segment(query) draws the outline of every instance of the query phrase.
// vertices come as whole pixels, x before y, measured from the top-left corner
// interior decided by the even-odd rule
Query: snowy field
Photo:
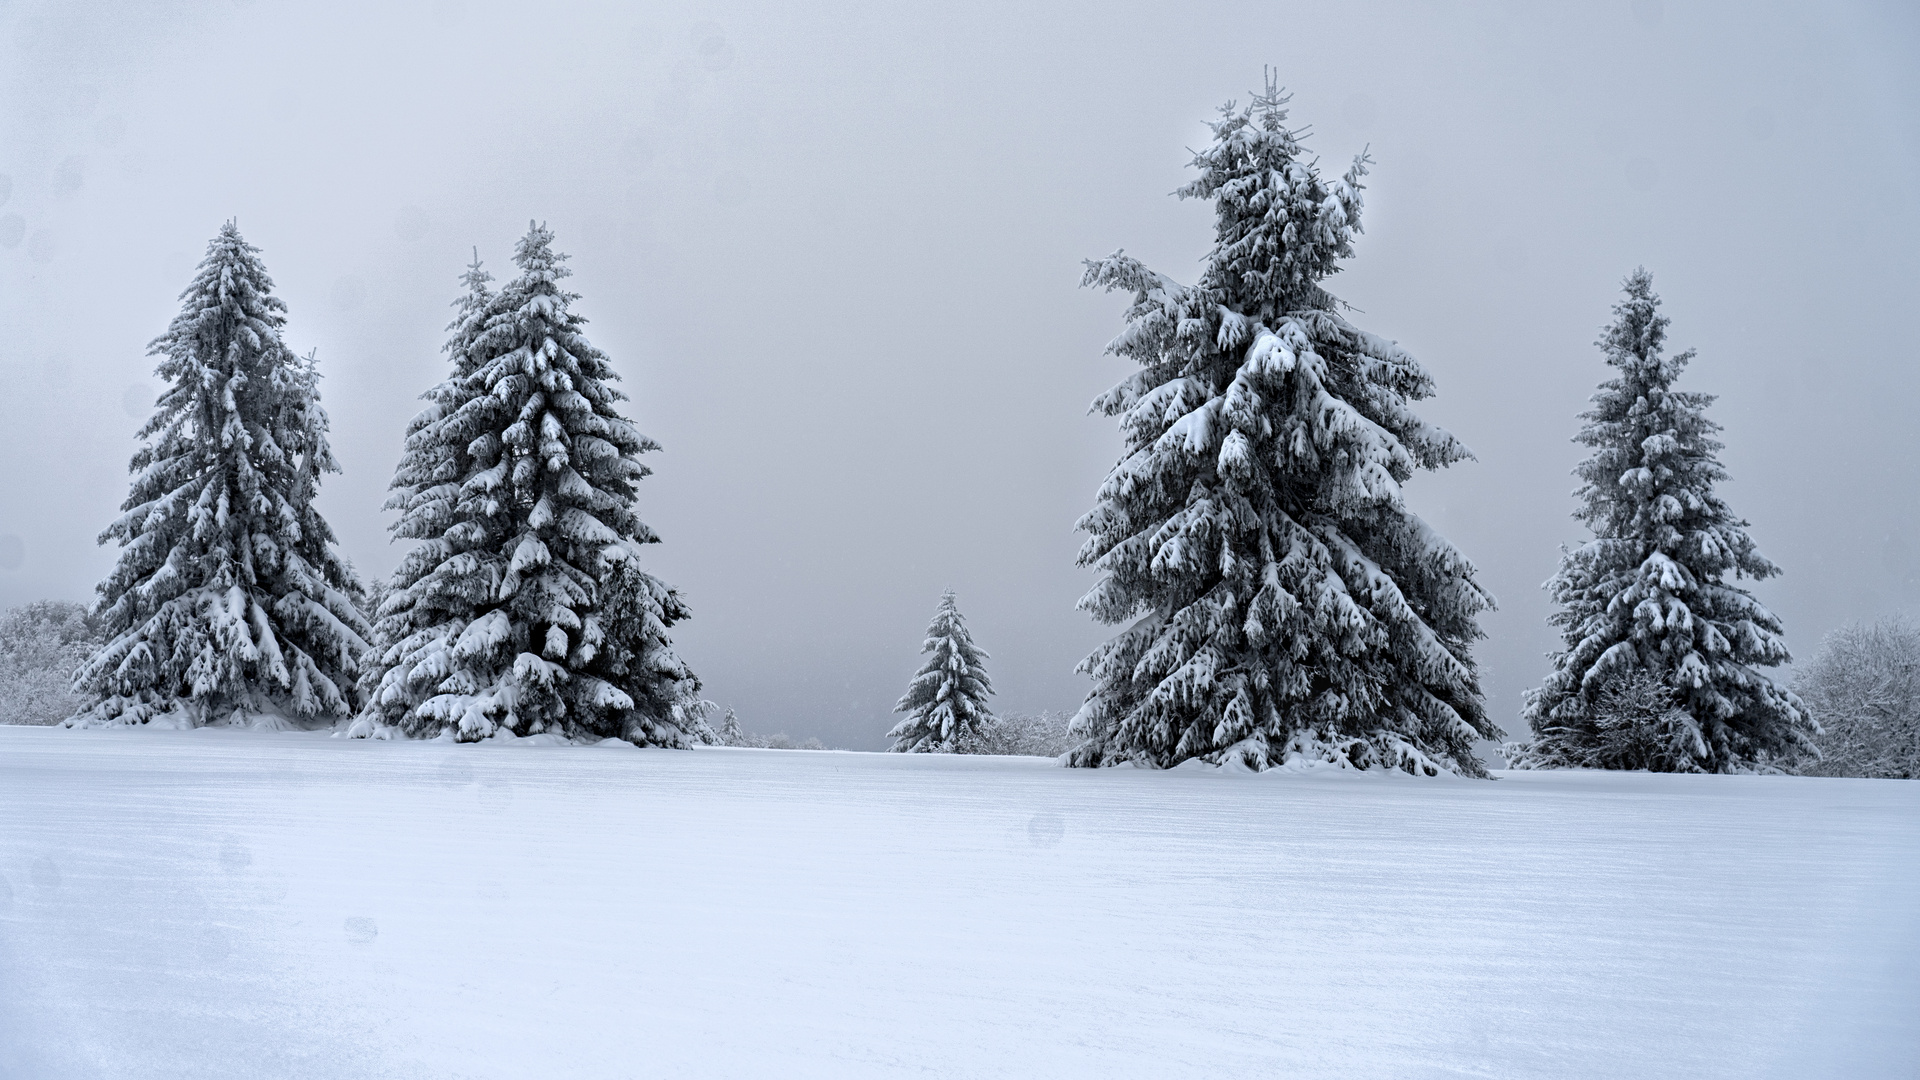
[[[0,1074],[10,1078],[211,1077],[1913,1077],[1920,1062],[1920,784],[1887,780],[1505,773],[1495,782],[1064,769],[1042,760],[827,753],[350,742],[317,734],[0,729]]]

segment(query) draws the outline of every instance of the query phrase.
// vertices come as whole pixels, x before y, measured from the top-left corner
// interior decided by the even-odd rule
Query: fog
[[[1273,64],[1315,149],[1336,172],[1363,147],[1375,158],[1357,255],[1331,284],[1362,327],[1401,341],[1439,382],[1424,412],[1473,447],[1479,459],[1412,482],[1414,503],[1473,560],[1500,602],[1478,650],[1492,718],[1510,730],[1555,641],[1541,584],[1583,528],[1571,519],[1576,416],[1606,370],[1592,342],[1629,270],[1651,268],[1678,347],[1700,349],[1683,387],[1718,394],[1731,504],[1785,576],[1756,586],[1804,658],[1842,621],[1920,605],[1920,381],[1910,327],[1920,281],[1920,13],[1905,3],[1298,4],[760,3],[670,4],[0,3],[0,608],[44,597],[86,600],[117,554],[94,543],[123,500],[134,433],[158,390],[144,346],[165,328],[206,242],[228,217],[258,246],[289,310],[288,343],[317,353],[341,474],[327,479],[320,504],[361,572],[384,576],[400,558],[380,508],[417,395],[438,380],[456,278],[475,247],[500,279],[530,218],[548,222],[569,254],[591,339],[613,357],[639,428],[663,443],[641,492],[641,516],[662,535],[647,564],[691,602],[678,651],[748,729],[878,748],[942,589],[956,589],[1007,710],[1074,709],[1087,689],[1073,665],[1107,633],[1073,606],[1090,584],[1074,526],[1121,447],[1114,423],[1086,409],[1128,366],[1104,354],[1125,299],[1079,290],[1080,260],[1120,249],[1189,282],[1211,241],[1211,208],[1171,197],[1218,104],[1245,97]]]

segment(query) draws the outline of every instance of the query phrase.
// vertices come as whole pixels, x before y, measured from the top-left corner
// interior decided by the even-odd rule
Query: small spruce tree
[[[1324,177],[1287,124],[1286,98],[1271,80],[1246,108],[1223,107],[1210,145],[1193,159],[1199,176],[1177,194],[1214,201],[1217,241],[1195,285],[1183,286],[1121,254],[1089,264],[1084,284],[1133,292],[1126,330],[1108,349],[1142,368],[1094,403],[1119,421],[1127,448],[1079,527],[1089,534],[1079,560],[1101,576],[1080,605],[1102,623],[1130,625],[1082,662],[1096,684],[1073,724],[1082,741],[1068,759],[1090,767],[1132,761],[1163,768],[1193,758],[1263,769],[1293,761],[1484,776],[1471,744],[1497,732],[1485,716],[1470,644],[1481,636],[1476,619],[1493,604],[1464,557],[1406,506],[1401,489],[1414,473],[1471,457],[1455,437],[1417,417],[1410,404],[1434,392],[1430,375],[1401,347],[1351,325],[1323,283],[1351,253],[1359,224],[1364,154],[1339,178]]]
[[[1759,554],[1745,527],[1713,489],[1727,475],[1717,458],[1719,425],[1705,416],[1713,396],[1672,389],[1695,352],[1663,353],[1669,319],[1661,314],[1650,274],[1639,268],[1625,282],[1625,294],[1598,343],[1616,376],[1600,384],[1576,441],[1594,450],[1574,471],[1581,480],[1577,517],[1592,530],[1593,540],[1563,553],[1559,571],[1545,584],[1559,610],[1550,618],[1565,641],[1543,686],[1528,693],[1523,714],[1534,735],[1508,755],[1517,766],[1626,766],[1602,749],[1619,720],[1615,685],[1644,673],[1670,690],[1695,735],[1675,740],[1673,752],[1644,759],[1644,766],[1661,771],[1740,772],[1807,749],[1815,727],[1797,697],[1759,670],[1790,660],[1780,621],[1736,581],[1774,577],[1780,569]]]
[[[631,701],[618,732],[605,726],[613,717],[604,715],[598,732],[613,734],[643,746],[683,747],[694,744],[712,744],[717,739],[706,719],[716,706],[696,694],[702,685],[673,650],[667,629],[691,615],[679,593],[642,569],[632,554],[611,564],[601,588],[600,616],[604,641],[583,666],[584,675],[620,689]]]
[[[116,568],[99,587],[99,615],[108,639],[74,678],[92,704],[68,720],[71,725],[248,723],[269,726],[343,719],[357,709],[355,684],[370,630],[359,607],[361,589],[313,502],[321,473],[339,470],[328,446],[312,357],[296,357],[280,338],[286,314],[255,248],[228,221],[210,246],[169,330],[148,347],[167,386],[138,436],[145,443],[130,463],[135,477],[122,515],[100,538],[123,546]]]
[[[740,746],[745,744],[745,734],[740,725],[733,707],[729,705],[725,710],[721,727],[718,733],[719,742],[723,745],[730,746]]]
[[[404,734],[476,740],[504,730],[519,734],[552,731],[576,738],[619,737],[644,745],[682,746],[711,740],[696,679],[672,651],[667,629],[689,614],[679,595],[637,565],[640,546],[659,540],[634,512],[635,484],[650,472],[637,456],[658,448],[619,413],[615,371],[583,334],[585,319],[569,309],[578,296],[559,287],[569,274],[547,228],[534,223],[516,248],[517,278],[492,297],[474,268],[450,345],[454,384],[432,394],[431,416],[417,428],[395,482],[404,517],[396,532],[425,541],[403,567],[381,616],[388,633],[384,671],[360,734],[395,727]]]
[[[957,604],[953,590],[944,592],[940,605],[927,630],[922,650],[928,657],[893,710],[908,715],[889,731],[892,752],[962,752],[977,738],[993,718],[986,700],[993,690],[983,665],[989,655],[974,645]]]

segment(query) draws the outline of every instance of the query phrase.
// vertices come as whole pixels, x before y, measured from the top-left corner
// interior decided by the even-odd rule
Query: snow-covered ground
[[[312,734],[0,729],[0,1075],[11,1077],[1314,1077],[1913,1077],[1920,1068],[1920,783],[1793,778],[1504,773],[1496,782],[1065,769],[1037,759],[354,742]]]

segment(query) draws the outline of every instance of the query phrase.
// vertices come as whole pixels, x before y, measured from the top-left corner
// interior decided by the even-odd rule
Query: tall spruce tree
[[[994,692],[983,665],[989,655],[974,645],[959,609],[953,590],[946,591],[927,630],[922,650],[927,659],[894,709],[907,715],[888,734],[893,752],[959,752],[967,747],[993,718],[985,699]]]
[[[93,698],[93,704],[67,722],[76,725],[145,723],[279,725],[344,718],[357,709],[355,683],[370,630],[357,605],[362,589],[335,550],[332,531],[312,505],[321,473],[339,470],[328,446],[313,359],[296,356],[281,340],[286,311],[255,249],[229,221],[211,243],[171,327],[148,347],[167,386],[138,436],[145,444],[132,458],[133,483],[122,516],[101,535],[123,546],[117,567],[98,589],[107,642],[75,675],[75,686]]]
[[[1104,623],[1132,623],[1081,663],[1096,684],[1073,724],[1083,741],[1068,760],[1087,766],[1134,761],[1164,768],[1194,757],[1262,769],[1297,760],[1484,776],[1470,744],[1497,732],[1485,715],[1469,644],[1478,637],[1477,615],[1493,605],[1466,559],[1404,504],[1401,487],[1418,468],[1437,468],[1471,456],[1453,436],[1417,418],[1408,403],[1431,395],[1434,383],[1418,362],[1395,344],[1352,326],[1322,282],[1350,255],[1359,224],[1364,155],[1339,179],[1324,178],[1287,125],[1286,98],[1272,80],[1245,108],[1223,107],[1210,145],[1192,162],[1200,175],[1177,194],[1214,201],[1217,241],[1194,286],[1182,286],[1120,253],[1089,264],[1084,284],[1134,293],[1125,331],[1108,349],[1143,368],[1095,402],[1095,409],[1119,418],[1127,449],[1079,526],[1090,535],[1079,558],[1101,576],[1079,605]]]
[[[683,746],[712,738],[694,694],[700,684],[673,652],[666,630],[689,613],[678,594],[638,566],[639,546],[659,540],[634,512],[635,484],[649,472],[637,455],[659,448],[619,414],[615,371],[583,334],[585,319],[569,308],[578,295],[560,289],[569,274],[547,228],[535,224],[516,247],[517,278],[492,297],[474,267],[449,346],[455,370],[414,430],[394,485],[403,515],[395,533],[424,541],[403,564],[381,618],[387,636],[381,675],[361,734],[391,726],[408,735],[478,740],[503,730],[524,734],[551,731],[574,737],[619,737],[645,745]]]
[[[1559,609],[1551,618],[1565,641],[1543,686],[1528,693],[1523,714],[1535,736],[1509,753],[1515,765],[1547,768],[1609,761],[1596,751],[1610,720],[1601,710],[1611,686],[1645,673],[1669,688],[1691,725],[1688,754],[1672,754],[1653,767],[1666,771],[1738,772],[1805,748],[1815,727],[1797,697],[1757,669],[1790,661],[1779,620],[1736,581],[1774,577],[1781,571],[1757,552],[1745,526],[1713,489],[1727,474],[1717,459],[1719,426],[1704,415],[1714,396],[1672,389],[1695,352],[1664,355],[1667,326],[1645,268],[1631,275],[1598,344],[1616,375],[1599,386],[1576,441],[1594,450],[1576,469],[1582,506],[1574,515],[1592,530],[1594,539],[1563,554],[1559,570],[1546,586]]]

